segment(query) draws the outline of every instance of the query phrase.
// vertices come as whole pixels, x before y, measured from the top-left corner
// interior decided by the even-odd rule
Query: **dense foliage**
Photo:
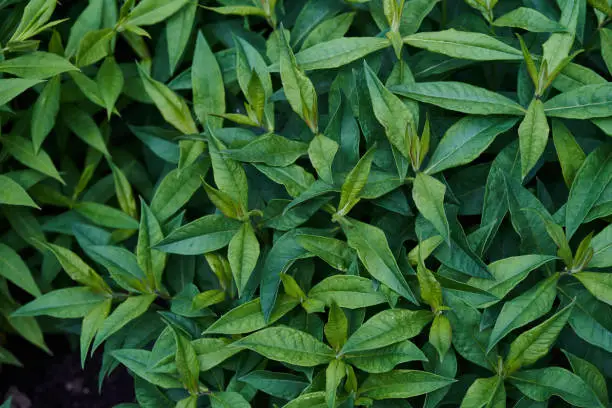
[[[0,194],[5,231],[0,240],[0,309],[3,328],[46,350],[43,331],[79,333],[82,364],[97,350],[104,350],[100,382],[122,363],[134,375],[137,405],[143,407],[396,407],[417,406],[506,407],[608,407],[612,369],[612,107],[612,8],[607,0],[244,0],[141,0],[113,1],[0,0],[0,140],[2,144]],[[20,364],[10,351],[13,336],[0,352],[0,364]]]

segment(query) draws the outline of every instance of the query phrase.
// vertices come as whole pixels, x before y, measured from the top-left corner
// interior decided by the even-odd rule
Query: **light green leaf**
[[[110,28],[106,28],[87,32],[79,43],[79,47],[76,56],[76,64],[80,67],[85,67],[93,64],[108,56],[111,52],[111,47],[112,41],[116,34],[114,30]]]
[[[446,354],[450,348],[452,337],[452,330],[450,322],[446,316],[440,314],[435,316],[429,334],[429,341],[437,351],[441,362],[443,361]]]
[[[411,302],[416,303],[416,300],[399,267],[389,247],[386,236],[382,230],[372,225],[367,224],[354,220],[345,219],[340,223],[348,240],[348,245],[357,251],[358,257],[372,276]]]
[[[612,116],[612,84],[605,84],[585,85],[560,94],[550,99],[544,103],[544,110],[547,116],[571,119],[583,119],[600,118]]]
[[[605,406],[609,401],[608,392],[605,378],[597,368],[591,363],[572,354],[565,350],[562,350],[568,359],[573,371],[577,375],[594,391],[601,403]]]
[[[228,251],[228,260],[230,264],[232,272],[239,296],[242,294],[257,263],[260,252],[260,246],[251,224],[250,221],[245,221],[229,242]]]
[[[91,220],[93,222],[101,226],[120,229],[138,229],[138,223],[136,220],[125,213],[115,208],[93,202],[81,202],[74,207],[77,212]]]
[[[109,119],[114,109],[116,103],[124,87],[124,78],[123,73],[113,57],[112,56],[106,58],[99,70],[96,77],[96,81],[100,91],[101,97],[104,102],[107,111],[107,115]]]
[[[31,198],[23,187],[12,179],[4,175],[0,175],[0,204],[32,207],[38,209],[39,207]]]
[[[209,127],[209,142],[208,146],[212,164],[214,180],[219,190],[227,194],[237,203],[239,203],[243,213],[246,213],[248,208],[248,185],[245,172],[241,164],[233,160],[223,156],[222,151],[226,150],[226,146],[211,132]]]
[[[93,291],[92,289],[84,287],[75,287],[73,288],[59,289],[45,294],[30,302],[20,308],[12,314],[13,317],[46,315],[59,318],[78,318],[86,315],[101,303],[108,299],[108,295]]]
[[[38,80],[42,80],[50,78],[65,72],[79,70],[74,66],[68,60],[58,55],[51,53],[39,51],[30,53],[26,54],[0,62],[0,72],[8,73],[23,78]]]
[[[166,19],[171,16],[187,4],[190,0],[177,0],[169,2],[165,0],[144,0],[139,2],[137,6],[131,10],[127,17],[127,20],[123,23],[138,26],[143,26],[156,24]]]
[[[390,88],[391,92],[422,102],[432,104],[446,109],[470,114],[483,115],[503,114],[504,115],[517,115],[521,116],[525,114],[525,109],[511,99],[489,90],[465,83],[448,81],[442,81],[440,82],[426,82],[396,85]]]
[[[497,376],[487,378],[480,378],[474,381],[467,391],[461,403],[461,408],[506,408],[506,394],[504,386],[504,378]]]
[[[364,381],[359,390],[360,396],[371,398],[377,400],[403,398],[408,398],[428,393],[452,384],[455,380],[430,373],[422,371],[410,370],[396,370],[388,373],[378,374],[372,374]]]
[[[600,147],[588,155],[583,164],[578,171],[571,187],[565,213],[566,236],[570,239],[582,223],[583,223],[589,212],[598,201],[605,190],[607,185],[612,182],[612,144],[605,144]]]
[[[222,316],[206,329],[205,333],[210,334],[240,334],[252,332],[263,328],[279,319],[297,306],[301,302],[297,299],[280,294],[276,301],[275,306],[267,323],[264,317],[261,307],[261,302],[259,298],[253,300],[236,307]]]
[[[252,334],[232,344],[232,346],[247,348],[270,359],[293,364],[304,367],[309,367],[327,363],[334,359],[334,354],[333,350],[309,334],[289,327],[270,327]]]
[[[209,114],[221,114],[225,113],[225,91],[222,74],[219,64],[208,43],[202,33],[198,31],[192,65],[191,78],[192,82],[194,111],[196,116],[202,125],[207,124],[214,129],[221,128],[223,122],[222,118],[212,116]]]
[[[549,399],[554,395],[558,396],[573,406],[588,408],[600,408],[605,406],[598,401],[595,394],[581,378],[565,369],[558,367],[548,367],[542,369],[521,371],[513,374],[508,380],[530,399],[538,401],[545,401]]]
[[[346,177],[341,188],[341,194],[337,214],[344,217],[359,201],[361,192],[362,192],[367,182],[374,157],[375,147],[371,147],[364,155]]]
[[[571,303],[539,325],[523,333],[519,336],[511,343],[509,352],[504,363],[504,367],[508,373],[513,373],[520,368],[534,363],[542,357],[547,354],[565,325],[575,304]]]
[[[323,42],[337,39],[343,37],[352,24],[356,13],[354,12],[347,12],[328,19],[316,26],[307,36],[302,45],[301,51]]]
[[[571,187],[578,171],[584,162],[586,155],[569,130],[560,120],[554,119],[552,122],[552,134],[554,144],[565,182],[568,187]]]
[[[54,127],[60,106],[61,81],[60,76],[56,76],[48,81],[42,91],[33,107],[32,113],[31,132],[31,136],[35,152],[38,153],[45,139]]]
[[[102,326],[105,319],[107,318],[111,308],[112,303],[112,299],[107,299],[91,310],[84,318],[82,324],[80,339],[81,367],[84,368],[87,355],[92,342],[97,332]]]
[[[263,164],[254,164],[254,167],[276,183],[281,184],[286,188],[288,194],[293,197],[297,197],[308,189],[315,181],[314,177],[302,167],[294,164],[284,167],[274,167]]]
[[[418,360],[425,361],[428,359],[419,348],[410,341],[406,340],[391,345],[380,348],[349,353],[345,355],[347,362],[364,371],[371,373],[382,373],[390,371],[398,364]]]
[[[450,228],[443,204],[446,187],[443,183],[432,177],[423,173],[418,173],[415,178],[413,184],[412,196],[418,210],[427,220],[431,222],[444,239],[450,246]]]
[[[534,9],[525,7],[519,7],[497,18],[493,23],[493,25],[501,27],[513,27],[522,29],[533,32],[562,32],[567,30],[562,25],[549,19],[538,11]]]
[[[604,272],[579,272],[572,275],[581,282],[597,299],[610,305],[612,305],[612,274]]]
[[[163,233],[159,222],[151,210],[144,201],[141,201],[140,222],[136,252],[138,264],[151,284],[159,291],[162,285],[162,275],[165,268],[167,256],[164,252],[153,249],[152,246],[163,239]]]
[[[151,352],[139,349],[122,349],[118,350],[112,351],[112,356],[122,364],[126,366],[129,370],[149,383],[156,385],[163,388],[181,388],[183,387],[179,380],[173,375],[162,373],[153,372],[148,365],[149,357]]]
[[[412,104],[408,106],[401,100],[387,89],[368,65],[364,61],[364,67],[365,75],[374,113],[377,119],[384,128],[389,141],[404,157],[408,158],[410,154],[410,149],[412,141],[416,136],[415,132],[418,125],[418,105]]]
[[[189,108],[184,99],[177,94],[162,83],[155,80],[138,64],[138,70],[146,91],[155,104],[165,120],[181,132],[188,135],[198,133],[198,130],[192,117]],[[185,2],[182,0],[171,3],[176,3]]]
[[[544,106],[540,99],[533,99],[529,106],[527,113],[518,130],[519,136],[519,143],[521,155],[521,169],[522,177],[525,178],[528,173],[537,163],[544,151],[548,141],[549,127],[544,111]]]
[[[220,214],[213,214],[198,219],[190,223],[176,229],[161,241],[155,244],[154,248],[167,253],[172,253],[184,255],[195,255],[215,251],[228,245],[240,228],[242,224],[236,220],[230,219]]]
[[[419,334],[424,327],[431,321],[433,317],[432,313],[424,310],[415,311],[404,309],[388,309],[376,314],[357,329],[349,338],[341,350],[341,354],[353,354],[357,352],[377,349],[412,338]]]
[[[151,304],[156,299],[156,295],[151,294],[147,295],[133,296],[129,297],[114,310],[106,319],[97,333],[92,348],[94,351],[107,339],[126,325],[146,312]]]
[[[362,277],[346,275],[335,275],[324,279],[312,288],[308,293],[308,297],[323,301],[328,306],[334,303],[341,307],[349,309],[358,309],[363,307],[367,307],[387,302],[385,294],[380,291],[375,290],[374,284],[371,280]]]
[[[593,256],[588,265],[590,267],[597,267],[599,268],[612,266],[612,225],[608,225],[605,229],[593,237],[591,243],[591,247],[593,250]]]
[[[63,110],[62,115],[63,121],[69,129],[83,141],[103,154],[110,158],[110,154],[107,149],[102,133],[93,119],[89,114],[75,106],[70,106],[69,110]]]
[[[503,133],[511,129],[519,119],[513,118],[475,117],[468,116],[456,122],[447,130],[430,159],[425,173],[430,174],[434,174],[450,168],[470,163],[486,150],[499,134]]]
[[[293,163],[300,157],[307,153],[308,146],[304,143],[292,140],[272,133],[269,133],[258,137],[239,149],[231,149],[222,151],[222,155],[231,159],[242,162],[257,163],[263,163],[270,166],[287,166]]]
[[[12,134],[14,135],[3,135],[2,140],[3,145],[9,153],[18,161],[26,166],[38,171],[63,183],[63,179],[62,179],[48,154],[42,149],[36,153],[31,141],[22,137]],[[2,94],[1,89],[0,94]]]
[[[494,346],[510,332],[527,324],[545,315],[552,307],[557,293],[556,289],[560,274],[556,273],[510,301],[504,303],[502,310],[497,319],[489,340],[488,351]]]
[[[303,248],[322,259],[331,266],[341,271],[346,272],[353,260],[353,254],[346,242],[338,240],[334,238],[319,236],[304,234],[297,237],[297,241]]]
[[[247,400],[238,392],[215,392],[210,394],[211,408],[250,408],[251,406]]]
[[[4,244],[0,244],[0,275],[26,291],[36,297],[41,296],[41,292],[33,278],[31,271],[18,254],[10,247]]]
[[[332,163],[333,165],[334,158],[339,148],[339,146],[337,142],[321,134],[317,134],[310,143],[308,147],[308,156],[320,179],[329,184],[333,184]]]
[[[514,61],[523,59],[522,52],[494,38],[484,34],[464,31],[458,31],[454,29],[449,30],[434,32],[425,32],[414,34],[404,37],[403,41],[408,45],[457,58],[480,61],[507,60]]]

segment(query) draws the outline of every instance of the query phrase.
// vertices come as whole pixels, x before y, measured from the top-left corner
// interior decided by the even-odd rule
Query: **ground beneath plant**
[[[119,367],[105,380],[101,396],[98,392],[98,373],[101,363],[101,353],[97,354],[86,362],[85,370],[81,369],[78,347],[73,349],[65,336],[46,336],[47,343],[54,355],[50,356],[21,339],[13,337],[9,339],[7,346],[20,360],[24,364],[23,368],[8,366],[0,366],[0,405],[9,395],[13,397],[13,408],[110,408],[120,403],[134,401],[132,378],[123,367]]]

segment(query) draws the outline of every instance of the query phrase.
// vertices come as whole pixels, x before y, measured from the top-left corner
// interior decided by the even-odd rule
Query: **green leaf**
[[[268,134],[260,136],[239,149],[231,149],[223,151],[222,155],[234,160],[242,162],[257,163],[263,163],[270,166],[287,166],[293,163],[300,157],[307,153],[308,146],[304,143],[292,140],[269,132]]]
[[[316,170],[319,178],[329,184],[333,184],[333,177],[332,166],[336,153],[338,152],[339,146],[337,142],[321,134],[317,134],[310,143],[307,150],[309,158],[313,166]]]
[[[454,382],[455,380],[430,373],[422,371],[410,370],[396,370],[388,373],[378,374],[373,374],[366,378],[359,390],[360,396],[371,398],[377,400],[403,398],[408,398],[428,393],[444,387]]]
[[[540,99],[533,99],[529,106],[526,115],[519,128],[519,141],[521,156],[521,168],[522,177],[525,178],[528,173],[537,163],[544,151],[548,141],[549,127],[544,111],[544,106]]]
[[[149,351],[137,349],[122,349],[112,351],[112,356],[125,366],[132,372],[149,383],[156,385],[163,388],[181,388],[183,387],[179,380],[173,375],[162,373],[153,372],[148,365],[149,355],[151,354]]]
[[[593,256],[588,265],[590,267],[608,267],[612,265],[612,226],[609,225],[598,234],[594,236],[591,242],[591,247],[593,250]]]
[[[155,80],[138,64],[138,70],[146,92],[153,101],[165,120],[181,132],[188,135],[198,133],[198,130],[192,117],[189,108],[184,99],[170,89],[165,85]],[[175,3],[185,2],[181,0]]]
[[[207,173],[211,163],[205,159],[194,163],[186,167],[180,171],[177,169],[173,170],[166,175],[157,188],[150,205],[152,211],[160,223],[163,223],[169,219],[186,204],[193,195],[201,186],[201,180]]]
[[[512,300],[505,303],[497,319],[489,340],[488,351],[509,333],[514,330],[523,326],[543,316],[550,311],[556,296],[557,290],[556,290],[559,274],[554,274]]]
[[[450,229],[443,203],[446,189],[445,185],[436,179],[423,173],[417,173],[413,183],[412,197],[419,211],[426,219],[432,223],[435,228],[450,246]]]
[[[401,271],[390,249],[384,232],[377,227],[354,220],[344,219],[341,224],[344,232],[348,240],[348,245],[352,248],[356,250],[359,258],[372,277],[383,283],[396,292],[411,302],[416,303],[416,300]]]
[[[39,209],[40,207],[35,203],[22,186],[9,177],[0,174],[0,202],[1,204],[17,206],[26,206]]]
[[[195,114],[201,124],[208,124],[211,128],[216,129],[221,127],[223,122],[221,118],[211,116],[211,114],[221,114],[225,113],[225,91],[221,69],[206,39],[200,31],[198,31],[194,54],[192,64],[191,78],[193,90],[193,101]]]
[[[243,223],[239,230],[235,234],[229,243],[228,250],[228,258],[239,296],[242,294],[257,263],[260,252],[260,246],[254,231],[249,221]]]
[[[247,333],[259,330],[276,321],[293,309],[300,303],[298,299],[293,298],[289,296],[280,295],[276,301],[275,306],[267,322],[262,311],[261,302],[259,298],[253,300],[236,307],[222,316],[206,329],[205,333],[210,334],[240,334]]]
[[[332,360],[326,370],[326,397],[328,408],[334,408],[336,405],[337,395],[337,391],[338,387],[346,375],[346,364],[341,360]]]
[[[266,17],[265,11],[259,7],[253,6],[223,6],[221,7],[205,7],[208,9],[217,13],[225,15],[230,15],[249,16],[249,15]]]
[[[410,147],[415,134],[418,123],[418,107],[413,104],[408,106],[386,88],[365,61],[364,66],[365,75],[374,113],[377,119],[384,128],[389,141],[404,157],[408,158],[410,154]]]
[[[248,185],[245,172],[241,164],[229,158],[223,156],[222,153],[226,148],[224,144],[216,138],[209,127],[209,135],[210,141],[208,146],[212,164],[214,180],[219,190],[229,195],[235,202],[239,204],[245,214],[248,208]]]
[[[605,190],[606,186],[612,182],[612,146],[605,144],[589,154],[583,164],[578,171],[572,184],[565,212],[566,234],[569,240],[583,222],[589,212],[598,201]]]
[[[607,117],[612,115],[612,85],[606,84],[585,85],[560,94],[550,99],[544,103],[544,111],[547,116],[564,118],[569,119],[586,119]]]
[[[525,255],[501,259],[488,265],[489,270],[494,279],[488,279],[473,277],[466,282],[470,285],[487,291],[501,300],[514,288],[527,277],[530,272],[551,261],[557,259],[553,256],[532,254],[534,255]]]
[[[612,274],[603,272],[579,272],[572,275],[576,278],[599,300],[612,306]]]
[[[2,143],[6,150],[18,161],[26,166],[38,171],[63,183],[63,180],[57,170],[48,154],[42,149],[36,152],[34,147],[29,140],[17,135],[7,135],[2,137]],[[2,91],[0,88],[0,95],[2,95]]]
[[[309,78],[304,74],[303,70],[299,65],[284,32],[281,27],[280,36],[280,73],[285,95],[293,111],[299,115],[309,127],[315,135],[318,131],[318,106],[317,95],[313,85]]]
[[[495,114],[506,115],[517,115],[521,116],[525,114],[525,110],[515,102],[508,98],[497,93],[472,85],[460,82],[444,81],[439,82],[426,82],[396,85],[390,88],[392,92],[417,101],[435,105],[446,109],[470,114],[483,115],[491,115]]]
[[[103,342],[126,325],[146,312],[157,296],[149,293],[148,295],[133,296],[129,297],[114,310],[105,320],[95,337],[92,349],[95,351]]]
[[[106,28],[87,32],[80,41],[76,56],[76,64],[80,67],[85,67],[93,64],[108,56],[111,52],[111,43],[116,34],[114,30],[110,28]]]
[[[101,276],[99,275],[76,254],[70,250],[61,246],[50,243],[44,243],[43,246],[53,254],[62,267],[71,279],[94,290],[111,293],[111,290]]]
[[[508,373],[512,373],[522,367],[530,365],[534,363],[542,357],[547,354],[565,325],[574,307],[574,303],[572,303],[562,309],[545,321],[537,326],[523,333],[512,342],[504,364],[505,368]]]
[[[346,12],[325,20],[314,28],[305,39],[300,50],[304,50],[322,42],[338,39],[343,37],[349,29],[353,22],[356,12]]]
[[[11,79],[0,79],[0,106],[4,105],[28,89],[44,81],[33,79],[9,78]]]
[[[594,393],[581,378],[565,369],[558,367],[549,367],[541,369],[521,371],[512,375],[508,380],[529,398],[538,401],[546,401],[554,395],[558,396],[573,406],[582,407],[605,407],[602,403],[598,401]]]
[[[195,255],[215,251],[228,245],[234,236],[239,230],[242,224],[238,221],[231,219],[219,214],[213,214],[198,219],[174,230],[166,237],[156,244],[154,248],[167,253],[172,253],[184,255]]]
[[[70,115],[66,110],[62,111],[62,115],[63,121],[69,129],[83,141],[109,158],[110,154],[107,149],[102,133],[91,116],[84,111],[73,105],[70,109]]]
[[[61,82],[60,75],[50,79],[46,84],[33,107],[32,113],[31,132],[31,136],[35,153],[38,153],[44,141],[52,130],[56,122],[56,118],[59,111],[60,105]]]
[[[461,403],[461,408],[489,408],[506,407],[506,394],[504,386],[504,379],[498,376],[487,378],[480,378],[474,381],[467,391]]]
[[[429,334],[429,341],[436,349],[440,358],[440,361],[443,361],[446,354],[450,348],[452,336],[452,330],[450,322],[446,316],[442,315],[435,315]]]
[[[375,146],[367,151],[364,155],[346,177],[342,186],[340,200],[337,213],[339,215],[346,215],[359,201],[361,192],[362,192],[367,182],[374,157]]]
[[[415,311],[404,309],[389,309],[376,314],[357,329],[349,338],[341,350],[341,354],[353,354],[360,351],[366,351],[380,348],[412,338],[419,334],[424,327],[431,321],[433,317],[432,313],[424,310]]]
[[[4,244],[0,244],[0,275],[34,296],[37,297],[41,296],[41,292],[33,278],[31,271],[18,254],[10,247]]]
[[[75,287],[56,290],[47,293],[28,303],[20,308],[12,314],[13,317],[46,315],[59,318],[74,318],[83,317],[100,304],[108,299],[107,295],[95,291],[90,288],[82,287]]]
[[[210,394],[211,408],[248,408],[251,406],[248,402],[240,393],[234,392],[216,392]]]
[[[556,119],[552,121],[552,132],[554,144],[565,182],[568,187],[571,187],[578,171],[584,162],[586,155],[571,133],[563,124],[560,120]]]
[[[199,362],[195,350],[190,341],[173,328],[173,332],[176,346],[175,360],[178,372],[182,382],[191,393],[194,394],[198,392],[199,384],[199,370],[200,372]]]
[[[187,4],[190,0],[179,0],[171,2],[167,2],[163,0],[144,0],[139,2],[137,6],[130,11],[124,24],[129,24],[135,26],[141,26],[152,25],[160,22],[171,16]]]
[[[245,383],[267,394],[286,400],[295,400],[309,384],[303,377],[291,374],[259,370],[249,372],[246,376],[240,377],[240,381]]]
[[[273,360],[294,364],[303,367],[309,367],[327,363],[334,359],[334,355],[333,350],[309,334],[289,327],[270,327],[252,334],[232,344],[233,346],[246,348]]]
[[[8,73],[20,77],[30,79],[37,79],[42,80],[50,78],[65,72],[79,70],[66,59],[58,55],[52,53],[36,51],[0,62],[0,72]]]
[[[493,23],[493,25],[501,27],[513,27],[522,29],[533,32],[563,32],[567,30],[559,23],[549,19],[538,11],[534,9],[525,7],[519,7],[497,18]]]
[[[97,73],[96,80],[100,91],[101,97],[105,104],[107,115],[109,119],[115,107],[115,105],[124,87],[124,78],[123,73],[113,57],[107,57]]]
[[[338,240],[334,238],[304,234],[297,237],[297,241],[304,249],[317,256],[336,269],[345,272],[348,270],[353,259],[353,253],[347,244],[343,241]]]
[[[152,248],[153,245],[163,239],[163,233],[159,222],[149,207],[141,200],[140,222],[136,252],[138,264],[152,285],[157,289],[161,289],[162,283],[162,275],[166,265],[167,255],[162,252]]]
[[[580,377],[597,396],[600,402],[605,406],[609,400],[607,387],[605,378],[597,368],[593,364],[574,355],[565,350],[562,350],[568,359],[574,373]]]
[[[336,303],[331,303],[327,322],[324,327],[325,336],[328,342],[336,351],[341,349],[347,340],[348,328],[348,321],[345,314],[342,310]]]
[[[107,318],[111,308],[112,303],[112,299],[108,299],[94,308],[85,316],[83,320],[80,339],[81,361],[81,367],[84,368],[86,357],[92,342],[97,332],[102,326],[105,319]]]
[[[401,363],[419,360],[426,362],[427,358],[419,348],[410,341],[406,340],[391,345],[375,349],[360,351],[352,353],[348,353],[345,357],[348,362],[361,370],[371,373],[382,373],[390,371],[397,365]]]
[[[385,294],[380,291],[375,290],[374,284],[371,280],[362,277],[346,275],[335,275],[324,279],[312,288],[308,293],[308,297],[323,301],[328,307],[335,303],[342,308],[355,309],[371,306],[387,302]]]
[[[498,135],[510,130],[518,120],[513,118],[472,117],[468,116],[458,121],[450,127],[444,135],[430,159],[425,173],[430,174],[434,174],[450,168],[470,163],[474,160],[490,146]]]
[[[403,38],[404,43],[419,48],[425,49],[429,51],[444,54],[456,58],[483,61],[506,60],[510,61],[522,60],[522,52],[494,38],[487,35],[478,33],[449,29],[449,30],[434,32],[426,32],[413,34]]]
[[[75,210],[80,214],[86,217],[98,225],[111,228],[126,229],[138,229],[138,222],[133,218],[121,211],[115,208],[93,202],[82,202],[75,205]]]
[[[263,164],[254,164],[255,168],[276,183],[281,184],[286,188],[288,194],[293,197],[297,197],[308,189],[315,181],[314,177],[302,167],[294,164],[284,167],[274,167]]]
[[[304,71],[329,69],[341,67],[375,52],[383,49],[389,47],[390,43],[386,38],[364,37],[345,37],[334,39],[314,45],[301,51],[295,55],[296,62],[300,67]],[[275,72],[279,69],[273,65],[270,69]]]

